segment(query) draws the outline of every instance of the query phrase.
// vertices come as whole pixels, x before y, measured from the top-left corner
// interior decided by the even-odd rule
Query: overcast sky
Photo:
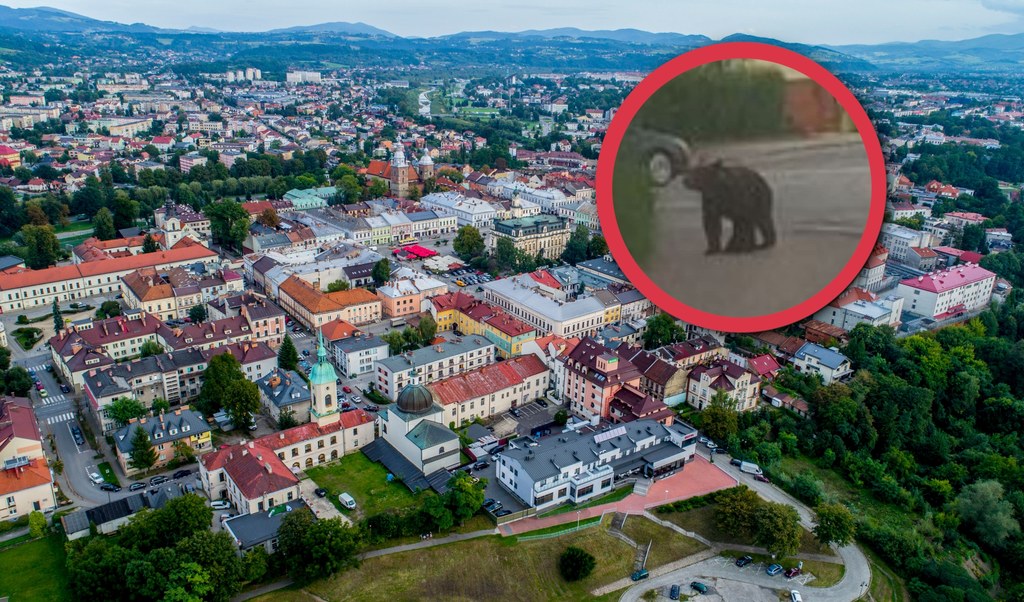
[[[362,22],[405,36],[432,36],[483,29],[510,31],[564,27],[595,29],[635,28],[658,32],[666,31],[706,35],[715,39],[737,32],[795,42],[825,44],[873,43],[927,39],[958,40],[994,33],[1019,33],[1024,31],[1024,0],[553,0],[537,0],[472,2],[464,0],[385,0],[377,3],[348,0],[114,0],[42,0],[46,5],[99,19],[123,22],[141,22],[160,27],[181,28],[196,25],[230,31],[255,31],[333,21]],[[21,8],[41,5],[40,0],[0,0],[0,4]]]

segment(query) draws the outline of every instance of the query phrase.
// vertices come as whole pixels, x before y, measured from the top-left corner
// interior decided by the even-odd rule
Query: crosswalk
[[[72,420],[75,416],[74,412],[66,412],[61,414],[47,418],[46,420],[46,424],[51,425],[66,422]]]
[[[47,363],[46,363],[34,366],[26,366],[26,370],[32,370],[38,373],[46,370],[46,368],[49,364]]]
[[[41,399],[41,405],[47,406],[56,404],[61,402],[68,398],[63,394],[60,395],[52,396]]]
[[[291,332],[287,335],[289,336],[294,340],[304,338],[308,336],[307,333],[303,332]]]

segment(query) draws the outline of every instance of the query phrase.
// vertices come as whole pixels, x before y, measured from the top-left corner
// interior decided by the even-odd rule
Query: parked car
[[[347,394],[351,394],[352,393],[352,389],[348,386],[347,385],[342,387],[343,392]]]
[[[476,470],[481,470],[489,466],[489,462],[481,460],[473,464],[473,469]]]
[[[128,491],[137,491],[141,489],[145,489],[147,484],[143,483],[132,483],[132,484],[128,486]]]
[[[543,407],[547,408],[549,405],[547,401],[541,398],[537,399],[536,403],[542,407]]]
[[[324,498],[328,495],[328,491],[324,488],[317,488],[314,492],[316,496],[321,497],[319,498]]]
[[[641,570],[634,571],[631,576],[632,581],[639,581],[645,579],[649,577],[649,572],[645,569],[639,569]]]
[[[752,563],[754,559],[748,555],[737,559],[735,563],[737,567],[744,567]]]
[[[512,513],[513,512],[507,509],[503,509],[496,512],[494,513],[495,517],[501,517],[506,516]]]
[[[166,475],[159,475],[152,478],[149,482],[150,486],[154,486],[166,483],[169,479]]]
[[[802,598],[800,592],[796,590],[792,590],[790,593],[790,598],[791,602],[802,602]]]
[[[379,407],[375,405],[365,405],[365,410],[369,412],[375,412],[379,411]]]
[[[709,440],[707,437],[703,436],[700,436],[698,440],[700,444],[706,444]]]
[[[35,382],[35,387],[36,389],[41,391],[44,387],[42,383],[38,381]]]
[[[113,484],[104,482],[100,485],[100,489],[104,491],[117,492],[121,491],[120,487]]]
[[[718,447],[717,444],[710,440],[708,440],[705,444],[707,448],[711,450],[715,450]]]
[[[486,498],[483,502],[481,507],[485,508],[489,505],[494,503],[495,501],[494,499],[490,498]]]
[[[778,564],[772,564],[766,568],[766,573],[770,576],[774,576],[778,574],[783,571],[783,567]]]
[[[357,395],[351,395],[350,399],[355,403],[361,402],[362,400],[361,396]]]
[[[226,513],[222,515],[221,514],[220,520],[222,523],[228,520],[229,519],[233,518],[238,515],[231,513]]]
[[[520,410],[516,408],[512,408],[509,412],[512,416],[517,417],[517,418],[522,416],[522,414]]]
[[[48,394],[46,390],[44,389],[43,389],[39,391],[40,396],[43,398],[49,397],[48,396]]]
[[[801,574],[802,570],[800,566],[795,566],[785,571],[784,575],[787,579],[791,579]]]
[[[690,147],[684,140],[672,135],[636,126],[627,129],[624,143],[626,147],[634,149],[647,167],[648,174],[655,186],[664,187],[688,168],[692,154]]]
[[[60,387],[61,391],[66,394],[70,392],[70,388],[67,384],[62,384]]]
[[[680,596],[680,588],[678,584],[673,584],[670,589],[669,598],[672,600],[679,600]]]
[[[755,475],[754,478],[757,482],[758,481],[771,484],[771,482],[769,478],[763,475]]]
[[[691,589],[696,591],[703,595],[708,592],[708,586],[698,581],[695,581],[690,584]]]
[[[349,509],[355,509],[357,505],[353,497],[347,493],[341,493],[339,496],[339,500],[342,504],[344,506]]]
[[[310,351],[307,349],[303,349],[302,351],[302,355],[307,357],[310,355]]]
[[[98,473],[94,472],[89,472],[88,476],[91,482],[98,485],[105,482],[102,476]]]
[[[84,437],[79,427],[75,426],[72,426],[71,433],[76,444],[80,446],[85,444]]]
[[[172,474],[174,479],[179,479],[187,476],[193,473],[190,469],[181,469]]]
[[[36,376],[36,372],[32,369],[29,369],[28,372],[29,376],[33,378],[33,380]]]
[[[741,466],[743,462],[742,460],[737,458],[734,458],[730,460],[730,464],[731,464],[735,466]]]
[[[212,509],[217,510],[225,510],[230,509],[231,505],[229,501],[223,500],[213,500],[210,505]]]

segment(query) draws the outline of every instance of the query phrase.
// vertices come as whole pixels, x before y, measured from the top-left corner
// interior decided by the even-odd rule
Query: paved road
[[[660,191],[656,199],[655,250],[646,269],[652,280],[677,299],[700,310],[740,317],[774,313],[792,307],[812,296],[835,277],[854,252],[866,223],[870,197],[870,179],[866,156],[858,137],[827,146],[805,148],[756,145],[701,149],[709,155],[753,167],[762,173],[775,192],[775,209],[779,240],[777,247],[752,254],[704,256],[706,245],[701,224],[700,198],[697,192],[686,189],[679,178]]]
[[[850,602],[862,596],[868,589],[866,585],[870,583],[870,568],[866,558],[856,545],[848,545],[837,550],[846,568],[843,579],[834,586],[826,588],[815,588],[798,585],[779,576],[769,577],[757,564],[740,569],[730,562],[715,558],[703,561],[694,565],[651,578],[626,590],[620,600],[624,602],[636,602],[647,590],[670,586],[675,583],[685,586],[695,580],[701,581],[719,590],[720,599],[728,600],[741,599],[777,602],[777,591],[800,590],[806,599],[812,599],[816,602]],[[740,472],[737,467],[718,461],[715,465],[768,500],[787,504],[797,509],[802,525],[808,529],[813,528],[813,512],[803,504],[772,485],[756,481],[749,475]],[[707,457],[706,448],[697,446],[702,456]]]

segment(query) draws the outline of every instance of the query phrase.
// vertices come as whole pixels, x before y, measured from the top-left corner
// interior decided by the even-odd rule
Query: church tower
[[[180,218],[176,214],[176,206],[175,202],[169,199],[165,205],[165,210],[162,222],[162,229],[164,232],[164,249],[170,249],[184,237]]]
[[[322,329],[318,333],[318,347],[317,354],[318,360],[309,373],[312,402],[311,409],[311,419],[321,426],[326,426],[337,422],[340,418],[340,409],[337,397],[337,375],[333,366],[328,360],[328,354],[323,337]]]
[[[422,182],[430,178],[434,177],[434,164],[428,152],[425,151],[418,163],[419,169],[420,181]]]
[[[396,144],[397,148],[392,159],[391,172],[391,192],[400,198],[407,198],[409,189],[409,180],[408,165],[404,151],[404,146],[400,140]]]

